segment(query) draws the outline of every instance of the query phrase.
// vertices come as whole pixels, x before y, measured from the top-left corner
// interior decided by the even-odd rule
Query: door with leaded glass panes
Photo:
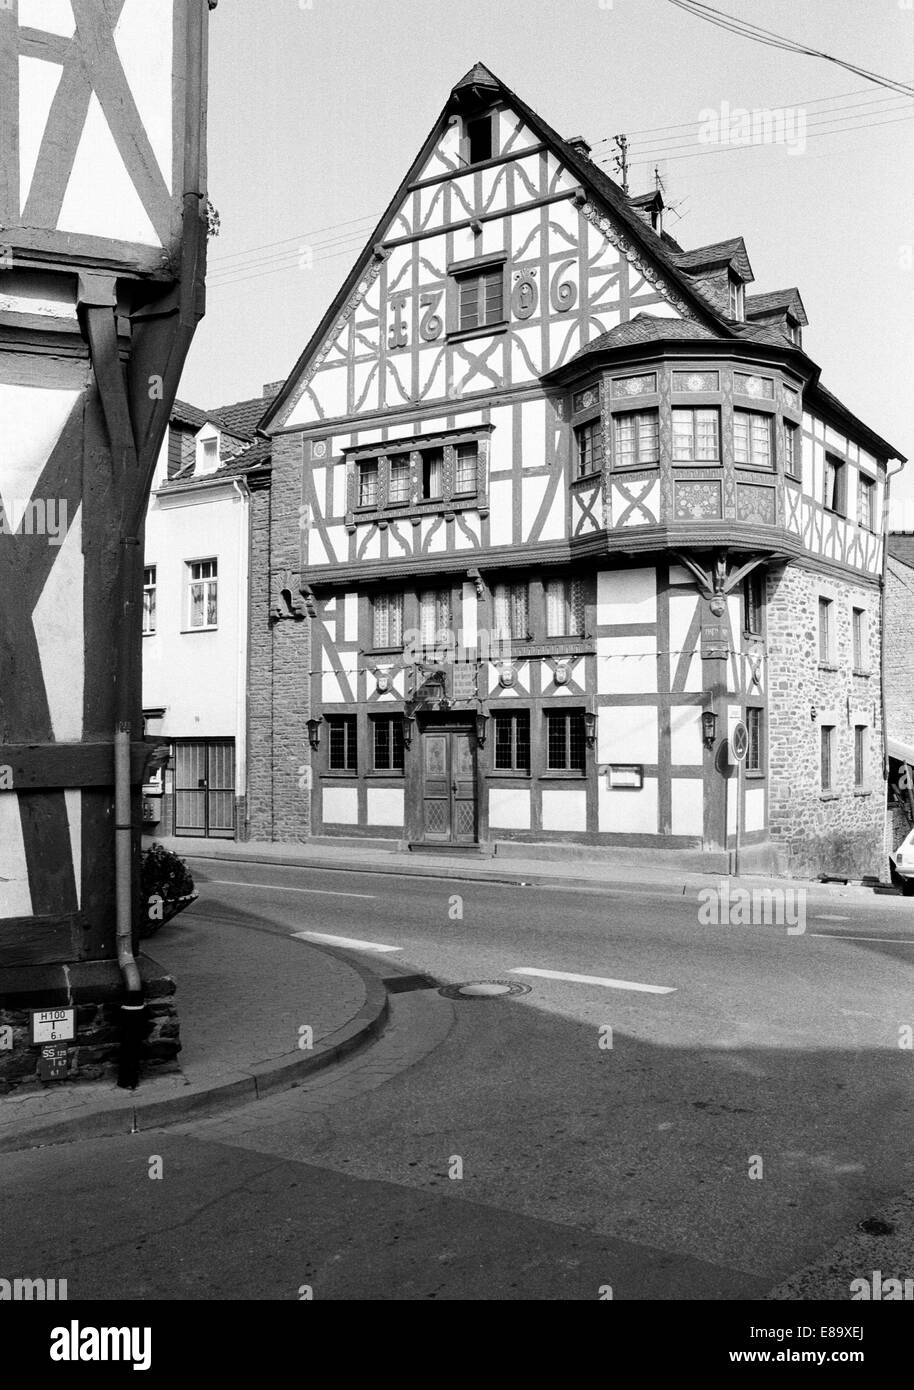
[[[473,737],[469,728],[438,725],[431,725],[422,730],[422,764],[423,842],[459,845],[475,844],[477,836],[476,795],[476,774]]]

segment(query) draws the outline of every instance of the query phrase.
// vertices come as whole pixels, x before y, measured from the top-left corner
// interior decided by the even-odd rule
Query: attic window
[[[731,275],[729,281],[729,317],[734,320],[743,321],[745,313],[745,287],[742,281],[736,277]]]
[[[202,441],[203,462],[208,464],[216,461],[218,454],[218,439],[214,437]]]
[[[483,116],[468,120],[465,127],[467,143],[467,156],[470,164],[475,164],[491,159],[493,155],[492,118],[491,113]]]
[[[792,318],[788,316],[786,322],[787,335],[792,344],[797,346],[801,346],[801,329],[799,324]]]

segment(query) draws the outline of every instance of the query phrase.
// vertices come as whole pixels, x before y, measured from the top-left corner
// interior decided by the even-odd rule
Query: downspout
[[[893,849],[889,840],[888,795],[889,757],[887,744],[888,734],[885,687],[886,683],[886,600],[889,551],[888,544],[891,479],[903,470],[905,463],[902,459],[898,469],[890,472],[887,466],[883,503],[882,541],[883,548],[880,604],[880,695],[883,736],[883,780],[886,787],[884,798],[884,816],[883,853],[887,859]]]

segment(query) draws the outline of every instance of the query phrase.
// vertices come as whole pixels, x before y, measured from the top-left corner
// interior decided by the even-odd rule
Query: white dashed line
[[[515,968],[508,973],[593,985],[630,991],[658,994],[668,994],[676,991],[675,987],[664,987],[603,977],[533,968]]]
[[[291,934],[294,938],[308,941],[370,952],[384,953],[399,952],[403,948],[382,944],[310,931],[303,931]]]
[[[358,893],[295,887],[286,885],[246,882],[233,880],[214,880],[210,879],[201,881],[217,885],[265,889],[269,891],[287,891],[299,893],[374,900],[375,895]]]

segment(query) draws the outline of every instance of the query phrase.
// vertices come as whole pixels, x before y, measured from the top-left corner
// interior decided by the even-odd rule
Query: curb
[[[901,896],[891,892],[877,892],[875,887],[861,882],[827,882],[774,878],[768,875],[745,874],[736,879],[726,873],[692,870],[684,871],[681,876],[660,883],[649,878],[597,878],[515,871],[492,870],[471,864],[428,866],[418,860],[408,865],[366,864],[343,859],[308,859],[287,855],[268,856],[190,852],[185,857],[195,863],[230,863],[299,868],[459,881],[487,882],[504,886],[549,886],[644,892],[664,896],[679,896],[722,879],[751,886],[764,883],[786,888],[799,888],[829,896],[853,893],[867,899]]]
[[[378,976],[349,957],[346,963],[359,975],[366,990],[365,1002],[353,1018],[315,1045],[307,1054],[254,1065],[250,1069],[228,1074],[215,1085],[190,1086],[185,1093],[160,1100],[102,1107],[62,1120],[53,1120],[0,1136],[0,1152],[11,1152],[83,1139],[107,1137],[155,1129],[184,1120],[244,1105],[301,1084],[304,1079],[362,1048],[379,1036],[389,1018],[389,999],[386,987]],[[315,944],[308,943],[315,950],[323,949]]]

